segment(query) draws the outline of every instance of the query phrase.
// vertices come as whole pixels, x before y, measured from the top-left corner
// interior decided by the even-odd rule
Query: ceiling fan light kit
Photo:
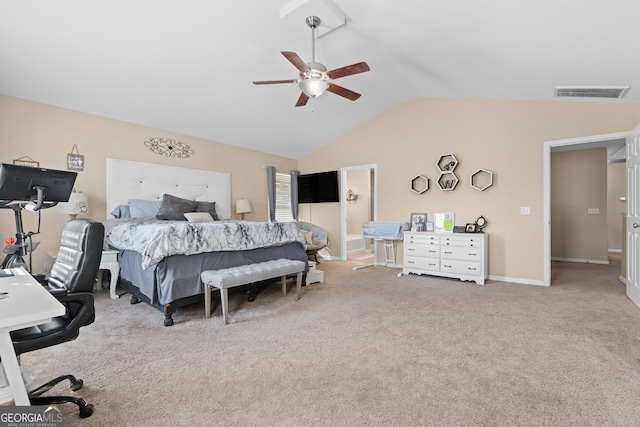
[[[308,96],[313,98],[322,95],[328,86],[327,82],[321,79],[308,79],[300,81],[299,86],[303,93]]]
[[[324,65],[315,61],[315,30],[321,21],[317,16],[308,16],[305,21],[312,31],[312,60],[307,64],[294,52],[283,51],[281,54],[299,70],[299,79],[285,80],[255,81],[252,83],[256,85],[291,83],[297,83],[302,92],[296,104],[296,107],[306,105],[309,98],[314,98],[319,96],[328,91],[353,101],[359,98],[360,94],[340,86],[333,83],[333,80],[352,75],[365,72],[370,71],[369,66],[364,62],[358,63],[328,71]]]

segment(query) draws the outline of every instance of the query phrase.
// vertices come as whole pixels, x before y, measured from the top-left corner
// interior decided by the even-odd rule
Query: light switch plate
[[[530,215],[531,211],[530,207],[521,207],[520,210],[520,214],[523,215]]]
[[[599,208],[588,208],[588,214],[596,214],[596,215],[600,213],[599,210]]]

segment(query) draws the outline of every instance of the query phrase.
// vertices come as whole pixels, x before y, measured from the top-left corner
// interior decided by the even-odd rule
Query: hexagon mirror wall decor
[[[413,178],[412,179],[410,185],[411,190],[418,194],[421,194],[425,192],[429,189],[429,179],[426,177],[422,175],[418,175]]]
[[[470,175],[470,186],[475,189],[479,191],[483,191],[492,186],[493,184],[493,172],[483,169],[479,169]]]

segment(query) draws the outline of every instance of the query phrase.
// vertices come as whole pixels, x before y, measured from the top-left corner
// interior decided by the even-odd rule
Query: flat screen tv
[[[7,201],[37,201],[38,195],[37,187],[43,188],[43,202],[67,202],[73,189],[74,184],[77,176],[77,172],[64,171],[1,163],[0,166],[0,200]]]
[[[303,175],[299,175],[298,184],[298,203],[314,203],[339,202],[338,171],[323,172]]]

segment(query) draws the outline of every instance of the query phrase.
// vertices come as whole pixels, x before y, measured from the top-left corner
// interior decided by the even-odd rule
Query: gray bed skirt
[[[147,269],[141,268],[142,258],[139,253],[130,251],[120,251],[119,258],[122,278],[130,282],[155,305],[162,305],[169,304],[177,300],[204,293],[203,285],[200,279],[200,272],[207,270],[213,270],[283,258],[304,261],[306,265],[305,274],[308,270],[308,260],[304,246],[298,242],[291,242],[283,245],[256,249],[245,251],[226,251],[206,253],[191,255],[175,255],[164,259],[157,264]]]

